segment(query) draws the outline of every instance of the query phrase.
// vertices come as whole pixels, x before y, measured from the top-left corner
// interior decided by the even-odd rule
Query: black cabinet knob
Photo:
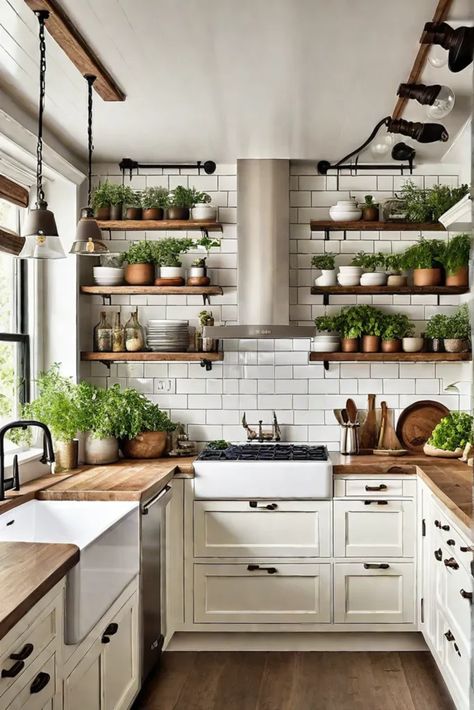
[[[33,644],[29,643],[27,643],[18,653],[14,653],[10,654],[10,659],[15,660],[24,660],[28,658],[31,654],[33,652],[34,648]]]
[[[118,630],[119,627],[117,623],[113,622],[106,627],[106,628],[102,637],[101,642],[105,644],[110,642],[110,636],[112,636],[116,634]]]
[[[439,549],[434,551],[434,555],[436,560],[439,561],[443,560],[442,559],[442,551],[440,547]]]
[[[445,567],[450,568],[456,570],[459,568],[459,565],[454,558],[448,558],[450,559],[445,559],[444,562]]]
[[[19,660],[15,662],[11,668],[7,669],[2,669],[1,674],[1,678],[12,678],[17,676],[23,669],[25,665],[24,661]]]
[[[42,691],[48,684],[50,680],[50,675],[44,672],[40,672],[35,678],[32,683],[30,687],[30,694],[36,694]]]
[[[461,589],[460,592],[461,597],[470,601],[471,603],[472,601],[473,596],[472,592],[468,592],[463,589]]]

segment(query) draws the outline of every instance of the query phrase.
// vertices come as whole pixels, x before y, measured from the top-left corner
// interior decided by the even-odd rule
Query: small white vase
[[[423,349],[424,343],[424,338],[420,337],[406,337],[402,339],[402,343],[403,351],[409,353],[414,353],[419,352]]]
[[[355,199],[351,199],[349,200],[344,200],[338,201],[336,205],[332,206],[329,211],[330,216],[333,221],[357,221],[361,219],[362,211],[358,206]]]
[[[184,278],[184,267],[180,267],[160,266],[160,276],[163,278]]]
[[[192,278],[198,278],[207,276],[206,272],[206,268],[204,267],[190,266],[188,276]]]
[[[329,270],[321,270],[321,275],[315,279],[315,286],[325,287],[332,286],[336,285],[336,269]]]
[[[216,221],[217,209],[211,205],[207,204],[200,204],[193,207],[192,212],[192,219],[196,221]]]
[[[117,462],[119,458],[118,440],[114,437],[108,437],[104,439],[98,439],[93,437],[91,433],[87,433],[85,436],[84,445],[84,459],[86,464],[95,465],[102,465]]]

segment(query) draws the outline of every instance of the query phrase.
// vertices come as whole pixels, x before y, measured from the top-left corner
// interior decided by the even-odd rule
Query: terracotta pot
[[[94,214],[94,215],[97,220],[104,221],[110,220],[111,216],[111,208],[112,207],[108,206],[107,207],[103,207],[95,209]]]
[[[122,220],[123,208],[123,204],[121,203],[116,205],[111,205],[110,210],[110,219],[115,221],[119,221]]]
[[[413,284],[416,286],[436,286],[442,284],[442,270],[439,268],[431,268],[429,269],[414,269],[413,274]]]
[[[162,208],[148,208],[143,210],[143,220],[162,220],[164,212]]]
[[[380,348],[380,336],[368,335],[363,335],[362,340],[362,352],[371,353],[378,352]]]
[[[102,439],[95,438],[88,432],[85,437],[84,444],[85,463],[95,465],[103,465],[116,462],[119,458],[118,442],[115,437],[109,437]]]
[[[167,208],[167,220],[189,220],[190,212],[189,208],[171,206]]]
[[[210,285],[210,278],[206,276],[199,277],[195,276],[189,276],[187,280],[187,285],[190,286],[206,286]]]
[[[358,338],[341,338],[341,352],[359,352],[359,342]]]
[[[154,264],[144,263],[137,264],[130,264],[125,267],[124,276],[125,282],[130,285],[146,285],[153,284],[155,276],[155,268]]]
[[[159,458],[164,454],[167,444],[168,436],[166,432],[149,432],[142,432],[133,439],[122,440],[121,445],[123,453],[126,458]]]
[[[432,352],[443,352],[444,350],[444,344],[443,339],[435,338],[437,339],[431,339],[427,342],[429,342],[430,350]]]
[[[403,275],[399,274],[388,274],[387,279],[387,286],[394,287],[402,287],[407,285],[407,277]]]
[[[450,274],[446,273],[445,285],[448,286],[467,287],[469,284],[468,266],[462,266],[456,273]]]
[[[54,445],[55,461],[55,473],[59,473],[77,468],[78,464],[78,440],[75,439],[70,441],[56,441]]]
[[[451,353],[458,353],[467,352],[469,349],[469,345],[467,341],[463,339],[457,338],[450,339],[444,339],[443,343],[446,352]]]
[[[362,206],[362,221],[379,221],[379,208],[375,206],[370,206],[366,207]]]
[[[399,339],[392,339],[390,340],[381,340],[381,348],[382,352],[388,353],[397,352],[402,352],[402,341]]]
[[[130,220],[141,220],[142,218],[142,208],[140,207],[127,207],[126,212],[125,219]]]

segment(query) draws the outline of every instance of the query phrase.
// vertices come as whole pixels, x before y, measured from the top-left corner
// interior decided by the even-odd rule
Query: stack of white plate
[[[121,285],[123,282],[123,268],[99,266],[97,267],[93,267],[93,273],[95,284],[102,286],[112,286]]]
[[[189,322],[180,320],[149,320],[147,326],[147,349],[159,352],[187,352],[189,345]]]
[[[336,352],[340,350],[340,337],[337,335],[316,335],[313,340],[313,344],[312,348],[314,352]]]

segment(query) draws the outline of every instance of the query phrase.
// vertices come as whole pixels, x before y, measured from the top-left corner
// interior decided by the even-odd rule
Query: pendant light
[[[401,83],[396,94],[403,98],[414,99],[419,103],[427,106],[426,112],[429,118],[439,119],[446,117],[451,112],[454,107],[455,101],[455,94],[449,87],[437,84],[428,86],[423,84],[419,84]]]
[[[40,10],[35,12],[39,23],[40,73],[40,88],[38,118],[37,153],[36,182],[37,197],[35,209],[30,210],[25,221],[23,232],[25,237],[25,241],[18,258],[37,259],[54,259],[65,258],[65,254],[59,237],[53,212],[47,209],[42,183],[42,154],[43,142],[42,137],[45,94],[46,55],[45,32],[45,21],[49,16],[49,12]]]
[[[70,249],[70,253],[82,256],[94,256],[110,252],[107,246],[102,240],[102,236],[101,231],[94,217],[91,202],[92,162],[93,144],[92,129],[93,107],[92,88],[96,77],[92,75],[84,75],[88,85],[88,197],[87,206],[81,210],[81,217],[78,223],[76,233],[76,238]]]

